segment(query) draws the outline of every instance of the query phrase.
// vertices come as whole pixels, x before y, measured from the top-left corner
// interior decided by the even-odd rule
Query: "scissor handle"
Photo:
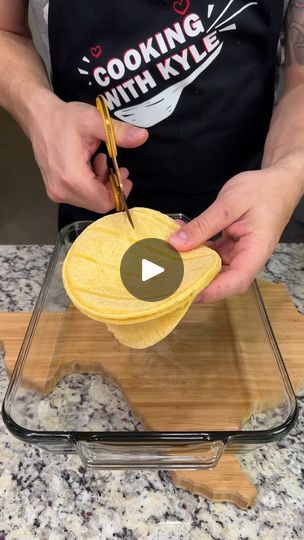
[[[124,210],[123,205],[122,207],[121,201],[118,194],[119,186],[119,182],[117,185],[117,180],[115,177],[115,173],[111,173],[109,176],[110,181],[114,198],[115,206],[116,210],[119,212]]]
[[[117,160],[117,148],[112,120],[105,100],[103,96],[98,96],[96,99],[96,106],[100,113],[102,118],[105,131],[105,141],[109,157],[111,158],[113,166],[109,170],[109,177],[114,197],[115,206],[117,211],[126,211],[128,219],[134,229],[134,225],[127,205]]]
[[[105,141],[110,158],[116,159],[117,155],[117,148],[114,131],[113,125],[106,102],[103,96],[98,96],[96,99],[96,105],[102,117],[103,123],[104,124],[106,140]]]

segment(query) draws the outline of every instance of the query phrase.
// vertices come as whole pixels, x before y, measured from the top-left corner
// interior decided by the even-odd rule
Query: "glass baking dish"
[[[158,344],[143,350],[130,349],[119,344],[103,325],[84,316],[73,307],[65,292],[61,277],[61,269],[66,253],[78,235],[88,226],[90,222],[77,222],[63,229],[60,233],[3,402],[2,413],[4,423],[13,435],[26,442],[53,453],[78,453],[85,466],[106,469],[201,469],[215,467],[224,452],[243,452],[284,437],[292,427],[297,417],[297,402],[266,313],[257,282],[253,284],[248,292],[212,305],[193,305],[186,316],[172,333]],[[171,217],[187,220],[184,216],[176,214]]]

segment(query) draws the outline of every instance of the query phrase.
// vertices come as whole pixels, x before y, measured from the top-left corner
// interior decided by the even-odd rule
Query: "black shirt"
[[[282,20],[283,0],[174,0],[132,0],[128,2],[92,0],[51,0],[49,11],[49,34],[54,90],[58,96],[67,101],[77,100],[95,104],[96,95],[101,94],[106,98],[112,117],[150,130],[149,142],[137,149],[119,150],[119,164],[129,169],[134,186],[128,201],[129,206],[146,206],[166,212],[182,212],[193,218],[212,202],[225,182],[238,172],[259,168],[273,106],[276,54]],[[86,215],[70,208],[69,221]]]

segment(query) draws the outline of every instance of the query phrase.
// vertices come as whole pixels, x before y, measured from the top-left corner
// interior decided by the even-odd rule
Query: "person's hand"
[[[99,147],[101,140],[105,140],[105,136],[102,119],[97,109],[93,106],[78,102],[66,103],[51,94],[43,108],[38,110],[32,122],[29,132],[35,156],[43,177],[48,196],[52,201],[60,203],[67,203],[100,213],[104,213],[114,208],[114,199],[108,176],[105,155],[99,154],[95,159],[92,167],[90,161],[92,156]],[[118,121],[113,121],[118,146],[133,148],[140,145],[147,141],[148,133],[145,129],[140,129]],[[129,194],[132,184],[128,177],[127,169],[122,168],[121,172],[125,193]]]
[[[180,251],[187,251],[205,243],[217,251],[222,259],[222,271],[208,287],[198,296],[197,300],[207,303],[216,301],[233,294],[245,292],[272,253],[279,239],[282,232],[303,192],[303,180],[287,166],[274,166],[265,170],[240,173],[225,184],[214,203],[202,214],[184,226],[170,238],[171,244]],[[222,236],[213,242],[208,240],[221,232]]]

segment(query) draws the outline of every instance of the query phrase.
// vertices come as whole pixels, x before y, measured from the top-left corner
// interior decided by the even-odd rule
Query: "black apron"
[[[223,184],[236,173],[259,168],[273,107],[277,46],[281,30],[284,0],[131,0],[127,2],[113,0],[109,3],[101,0],[49,0],[49,38],[54,92],[65,101],[79,101],[95,104],[96,95],[101,94],[106,98],[112,117],[149,129],[150,137],[147,143],[138,149],[119,150],[119,164],[129,169],[134,186],[128,201],[129,206],[145,206],[167,212],[182,212],[193,218],[213,202]],[[60,211],[60,227],[78,219],[95,219],[99,215],[63,204]]]

